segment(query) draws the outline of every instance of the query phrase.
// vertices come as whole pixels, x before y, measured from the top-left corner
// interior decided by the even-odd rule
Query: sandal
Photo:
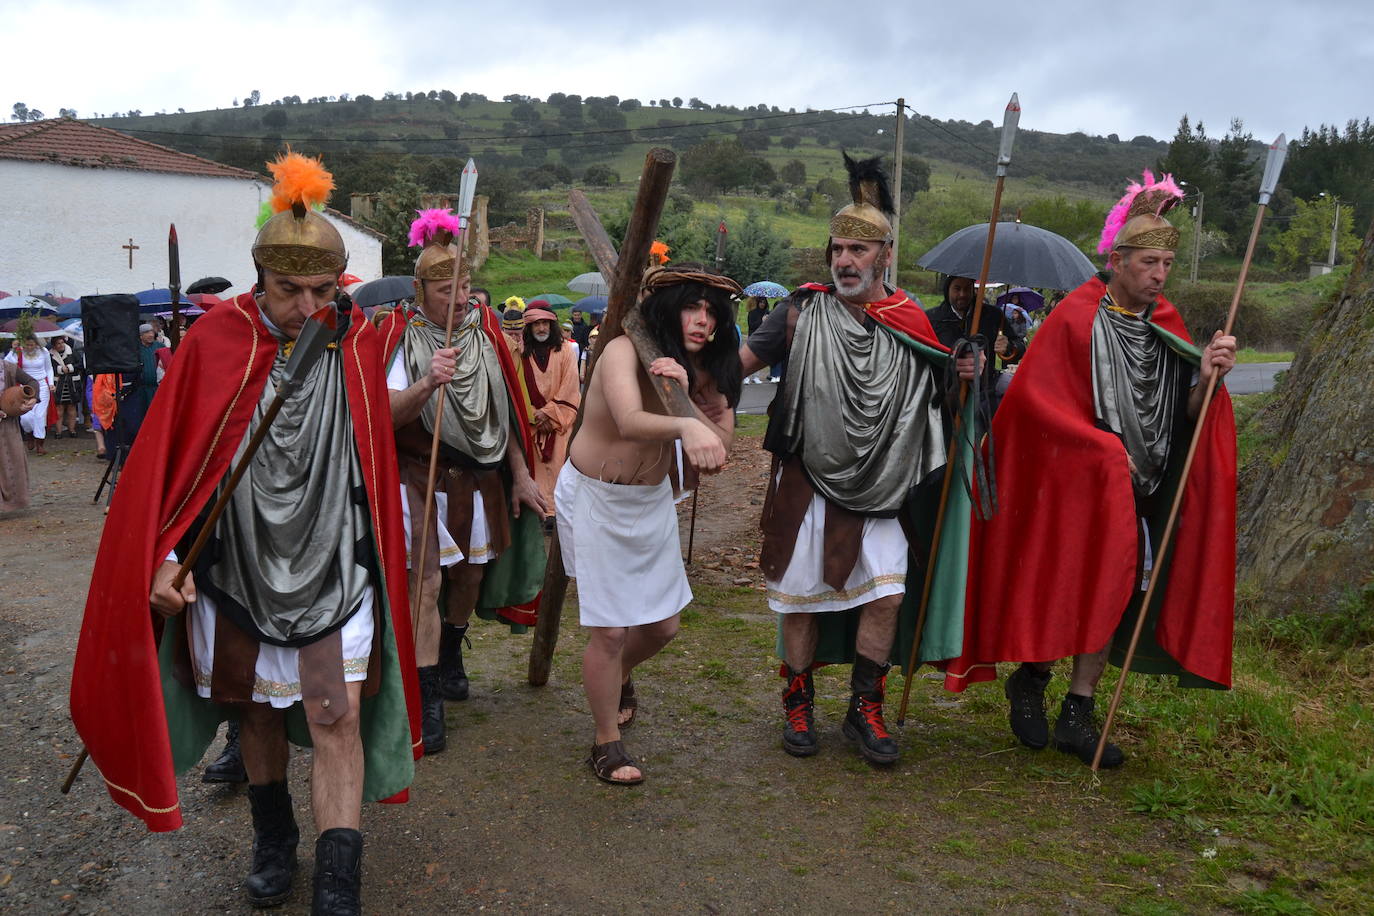
[[[609,784],[627,786],[640,784],[645,780],[641,770],[640,777],[629,779],[616,779],[611,776],[618,769],[625,766],[639,767],[636,761],[627,754],[621,741],[620,740],[592,746],[591,753],[587,761],[597,778]]]
[[[629,711],[629,717],[619,724],[618,728],[622,730],[630,727],[635,720],[637,708],[637,701],[632,679],[623,682],[619,702],[619,712]]]

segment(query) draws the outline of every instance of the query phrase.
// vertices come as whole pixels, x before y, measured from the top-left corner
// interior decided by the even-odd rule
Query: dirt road
[[[1187,905],[1184,863],[1197,857],[1196,839],[1162,821],[1129,814],[1129,787],[1161,775],[1128,765],[1094,790],[1081,763],[1051,750],[1036,754],[1014,746],[996,686],[950,698],[930,676],[917,680],[913,715],[900,733],[905,755],[893,768],[878,771],[860,762],[840,734],[848,672],[821,673],[818,693],[823,752],[808,761],[783,755],[772,620],[762,596],[755,528],[766,467],[757,436],[745,436],[727,473],[706,483],[700,502],[692,580],[696,594],[679,638],[637,677],[642,715],[625,739],[649,775],[644,787],[626,789],[598,784],[583,763],[593,732],[577,678],[583,640],[568,607],[550,685],[535,689],[524,684],[529,639],[483,623],[473,628],[473,699],[449,706],[449,750],[420,762],[409,805],[365,807],[364,900],[370,912],[434,913],[483,909],[556,912],[851,912],[906,908],[928,911],[1101,912]],[[90,500],[104,465],[93,460],[91,439],[54,441],[47,457],[31,459],[35,509],[24,517],[0,519],[0,692],[0,769],[6,782],[0,805],[0,910],[28,913],[194,914],[249,911],[237,888],[249,864],[249,810],[240,788],[203,786],[195,770],[181,778],[186,827],[156,836],[110,801],[92,767],[65,798],[56,789],[80,746],[68,718],[66,694],[91,564],[104,519]],[[296,752],[291,779],[304,836],[310,836],[306,755]],[[302,873],[284,913],[307,913],[312,849],[302,843]],[[1127,727],[1121,741],[1130,755],[1134,738]]]

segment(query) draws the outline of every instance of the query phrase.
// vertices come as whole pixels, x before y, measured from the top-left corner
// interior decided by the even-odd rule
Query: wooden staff
[[[625,321],[627,312],[637,303],[643,272],[666,200],[677,157],[670,149],[653,148],[647,154],[624,243],[619,255],[581,190],[570,192],[570,210],[603,277],[611,283],[607,309],[596,344],[588,358],[585,381],[589,389],[597,357],[610,340],[626,332],[634,343],[643,365],[652,362],[643,346],[653,344],[633,320]],[[563,564],[557,527],[552,533],[542,593],[530,652],[528,684],[539,687],[547,683],[559,631],[568,582]],[[677,413],[676,407],[668,407],[677,416],[696,416],[688,397],[675,382],[650,376],[661,396],[686,402],[687,414]],[[569,449],[584,416],[586,402],[584,397],[570,435]]]
[[[1135,654],[1149,608],[1172,542],[1186,487],[1207,417],[1220,376],[1214,367],[1206,385],[1191,439],[1159,547],[1155,554],[1151,571],[1127,650],[1121,666],[1121,671],[1091,763],[1092,772],[1097,774],[1122,696],[1126,679]],[[1285,135],[1281,134],[1270,147],[1262,181],[1257,210],[1236,286],[1222,333],[1227,336],[1231,334],[1266,210],[1282,169],[1287,147]]]
[[[947,458],[930,551],[912,643],[905,671],[903,691],[897,719],[898,726],[904,725],[921,640],[927,616],[938,554],[942,541],[942,531],[956,466],[960,459],[959,435],[962,427],[962,414],[970,383],[961,380],[952,426],[951,447]],[[980,324],[1004,185],[1021,109],[1017,94],[1013,93],[1005,110],[994,197],[983,259],[976,288],[976,299],[967,333],[977,334]],[[975,365],[975,372],[981,372],[981,367]]]
[[[198,559],[237,486],[287,399],[298,390],[336,332],[338,315],[334,305],[330,304],[316,311],[305,323],[295,342],[274,397],[245,449],[243,456],[232,470],[225,486],[202,525],[196,538],[171,583],[172,589],[179,592]],[[59,789],[63,795],[68,793],[89,756],[89,749],[84,746]]]
[[[412,554],[416,568],[415,586],[411,607],[413,645],[417,645],[427,553],[428,534],[431,522],[435,521],[434,501],[443,416],[447,397],[447,387],[441,387],[437,393],[422,523],[418,538],[412,545]],[[459,199],[459,232],[455,239],[454,271],[446,313],[445,330],[445,348],[452,348],[457,295],[464,261],[465,234],[475,192],[477,173],[474,161],[470,158],[462,172]]]

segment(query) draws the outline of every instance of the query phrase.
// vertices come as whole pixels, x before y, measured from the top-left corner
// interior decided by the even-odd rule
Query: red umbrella
[[[207,311],[212,307],[216,305],[221,304],[224,300],[216,295],[208,293],[194,293],[186,296],[185,298],[203,310]]]
[[[65,333],[62,328],[50,320],[39,318],[31,318],[31,327],[35,336],[41,338],[59,336]],[[12,338],[17,335],[20,319],[16,318],[0,324],[0,335]]]

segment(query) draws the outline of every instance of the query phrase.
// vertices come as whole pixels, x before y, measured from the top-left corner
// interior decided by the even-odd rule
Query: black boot
[[[446,726],[444,714],[444,697],[441,691],[439,669],[437,665],[417,668],[421,698],[421,715],[423,747],[425,754],[437,754],[446,748]]]
[[[242,758],[239,742],[239,726],[237,721],[231,720],[228,724],[225,747],[217,759],[205,768],[202,775],[202,783],[245,783],[248,779]]]
[[[1045,709],[1044,693],[1051,677],[1051,672],[1040,672],[1023,663],[1005,682],[1004,692],[1010,703],[1009,719],[1012,732],[1026,747],[1037,750],[1042,749],[1048,744],[1049,730]]]
[[[289,894],[297,862],[296,851],[299,835],[286,782],[280,781],[261,785],[249,785],[248,790],[253,822],[254,836],[252,868],[243,885],[250,904],[259,907],[275,906],[283,902]]]
[[[805,757],[815,755],[819,750],[819,744],[814,732],[814,685],[810,669],[799,673],[785,666],[787,684],[782,695],[785,720],[782,741],[783,749],[792,756]]]
[[[891,764],[898,759],[900,752],[897,742],[886,730],[882,710],[886,676],[891,665],[883,665],[856,653],[851,678],[852,696],[843,726],[845,736],[857,742],[862,756],[874,764]]]
[[[362,836],[359,831],[348,828],[332,828],[321,833],[316,843],[314,881],[311,914],[315,916],[354,916],[362,913],[360,896],[361,874]]]
[[[442,626],[439,653],[439,663],[442,691],[445,699],[456,701],[466,700],[469,695],[469,680],[465,671],[463,657],[463,645],[469,625],[458,626],[444,622]]]
[[[1091,765],[1101,733],[1095,725],[1093,712],[1095,703],[1093,696],[1081,696],[1071,693],[1066,695],[1054,731],[1056,747],[1063,752],[1076,754],[1084,763]],[[1108,743],[1105,747],[1099,766],[1104,769],[1120,766],[1124,761],[1124,755],[1116,745]]]

